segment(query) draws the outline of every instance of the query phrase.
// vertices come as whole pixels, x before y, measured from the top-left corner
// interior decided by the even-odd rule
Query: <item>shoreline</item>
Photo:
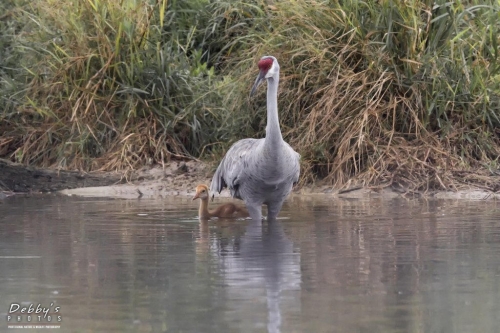
[[[0,200],[15,194],[26,194],[47,193],[71,196],[93,197],[97,198],[146,199],[159,199],[171,197],[189,197],[194,195],[195,187],[199,184],[209,185],[214,171],[209,164],[198,160],[172,161],[162,166],[146,166],[134,171],[106,172],[101,171],[88,173],[81,172],[34,168],[0,159]],[[483,200],[500,199],[500,192],[496,192],[471,185],[464,186],[455,191],[449,191],[437,190],[425,192],[413,192],[396,185],[384,187],[354,186],[338,189],[319,182],[293,189],[290,197],[310,197],[359,199],[374,198],[382,198],[389,199],[399,197],[406,198]],[[225,190],[220,194],[216,194],[217,198],[230,198],[229,191]]]
[[[82,187],[57,191],[58,194],[72,196],[131,199],[159,199],[171,197],[189,197],[194,195],[196,185],[201,184],[210,185],[212,174],[205,163],[198,161],[188,161],[186,162],[172,162],[164,167],[143,168],[135,173],[136,180],[121,184],[102,186]],[[379,198],[391,199],[398,197],[412,198],[439,199],[487,200],[500,199],[500,193],[495,193],[471,186],[467,189],[452,191],[430,191],[426,193],[405,192],[388,187],[381,189],[357,186],[350,189],[335,189],[331,186],[318,184],[311,184],[292,191],[289,197],[306,196],[317,196],[327,198],[349,198],[356,199]],[[220,194],[216,195],[216,198],[230,198],[229,191],[225,190]]]
[[[438,199],[482,200],[493,200],[500,199],[500,193],[494,193],[478,189],[461,190],[454,192],[449,191],[435,192],[420,195],[416,194],[410,194],[404,195],[388,188],[380,191],[374,191],[369,188],[362,188],[351,191],[348,193],[338,193],[338,191],[333,191],[328,193],[312,190],[306,187],[291,193],[289,197],[311,197],[361,199],[380,198],[384,199],[403,198],[420,198],[429,200]],[[97,198],[134,199],[161,199],[171,197],[192,197],[195,193],[194,189],[165,189],[165,186],[156,182],[148,182],[141,184],[127,184],[96,187],[88,187],[64,190],[58,191],[57,193],[68,196],[92,197]],[[214,197],[221,198],[230,199],[229,191],[225,190]]]

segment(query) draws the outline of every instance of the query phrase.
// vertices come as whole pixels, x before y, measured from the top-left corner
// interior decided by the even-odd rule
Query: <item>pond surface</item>
[[[493,201],[430,201],[395,199],[355,200],[293,197],[285,205],[277,222],[260,224],[245,220],[198,222],[197,205],[187,198],[156,200],[106,200],[46,195],[39,197],[12,197],[0,202],[0,331],[16,331],[8,325],[59,325],[58,332],[422,332],[498,332],[500,312],[500,204]],[[29,309],[29,305],[50,308],[46,318],[21,314],[21,322],[17,322],[17,311],[8,322],[7,317],[13,303]]]

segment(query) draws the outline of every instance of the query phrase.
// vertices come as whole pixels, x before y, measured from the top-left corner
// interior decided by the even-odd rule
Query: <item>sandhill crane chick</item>
[[[248,217],[249,215],[248,211],[244,208],[236,205],[232,203],[226,203],[219,206],[213,210],[208,209],[209,194],[209,190],[207,185],[201,184],[196,187],[196,192],[192,200],[200,199],[199,212],[199,219],[209,219],[214,217],[221,218],[229,218]]]

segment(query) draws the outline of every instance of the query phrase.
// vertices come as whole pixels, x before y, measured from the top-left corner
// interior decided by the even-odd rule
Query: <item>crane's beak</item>
[[[193,201],[199,198],[199,193],[196,193],[192,199]]]
[[[250,96],[253,96],[257,88],[264,79],[265,78],[265,74],[264,71],[260,71],[258,77],[256,79],[251,91]]]

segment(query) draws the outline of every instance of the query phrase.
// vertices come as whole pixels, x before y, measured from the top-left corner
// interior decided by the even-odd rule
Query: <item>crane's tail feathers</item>
[[[216,171],[212,179],[210,187],[210,190],[214,196],[215,192],[220,194],[222,190],[226,187],[226,184],[224,180],[220,170],[221,166],[219,166],[219,167]]]

